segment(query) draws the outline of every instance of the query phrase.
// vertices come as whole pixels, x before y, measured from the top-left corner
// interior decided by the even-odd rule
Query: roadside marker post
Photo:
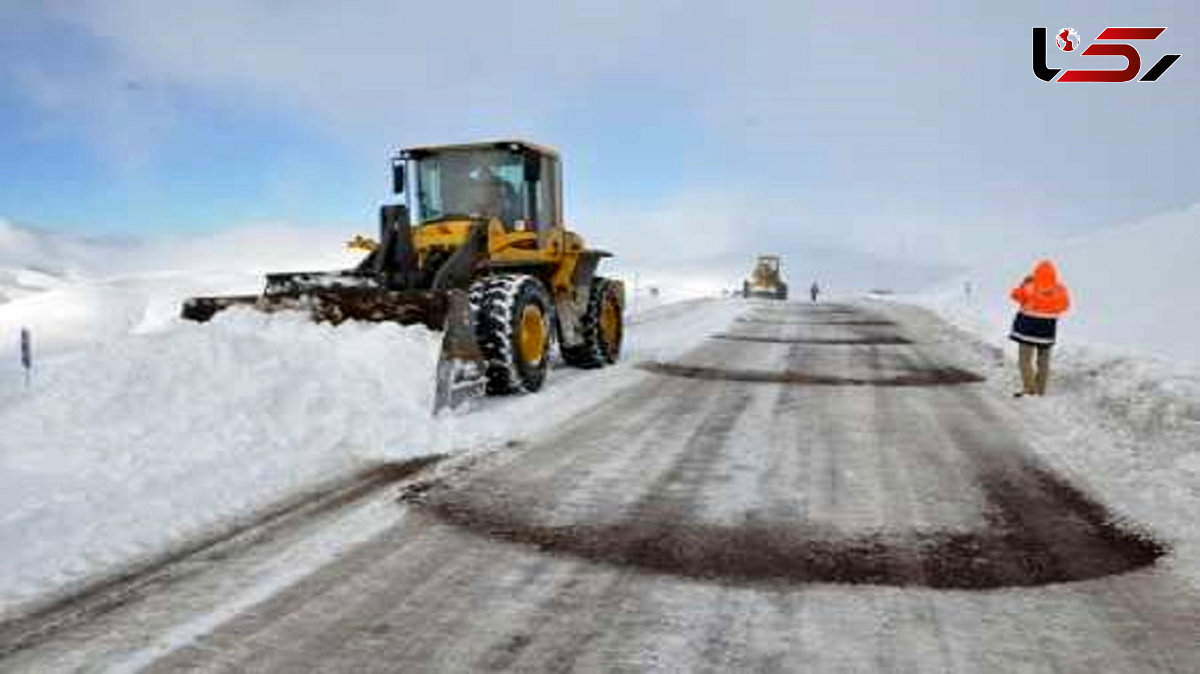
[[[20,333],[20,339],[21,361],[24,371],[25,388],[28,389],[30,385],[32,363],[31,344],[31,334],[29,328],[23,327]]]

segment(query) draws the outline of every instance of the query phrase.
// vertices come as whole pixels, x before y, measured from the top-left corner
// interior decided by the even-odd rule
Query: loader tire
[[[476,334],[485,363],[488,394],[501,395],[537,391],[542,386],[548,367],[549,356],[551,303],[543,285],[537,277],[521,274],[487,276],[472,283],[469,290],[470,303],[475,318]]]
[[[605,278],[596,277],[591,284],[587,309],[581,320],[580,328],[582,343],[574,347],[563,347],[561,351],[564,361],[570,365],[582,368],[597,368],[614,363],[619,359],[623,334],[623,304],[619,285]]]

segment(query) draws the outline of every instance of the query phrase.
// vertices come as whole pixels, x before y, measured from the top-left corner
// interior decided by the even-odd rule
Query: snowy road
[[[1200,668],[1200,596],[1156,562],[1163,550],[1146,534],[1110,523],[1103,504],[1037,462],[1023,439],[1028,431],[1013,401],[998,398],[936,338],[924,313],[892,306],[748,303],[742,317],[674,361],[646,363],[631,384],[584,414],[514,446],[402,487],[361,495],[258,544],[175,571],[175,581],[44,639],[9,650],[0,670],[301,671],[568,671],[1193,672]],[[553,389],[539,398],[556,406]]]

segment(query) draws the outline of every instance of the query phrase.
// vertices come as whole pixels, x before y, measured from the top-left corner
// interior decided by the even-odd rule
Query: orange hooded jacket
[[[1066,312],[1070,305],[1069,295],[1066,287],[1058,281],[1057,272],[1052,262],[1046,259],[1038,262],[1030,279],[1010,292],[1011,298],[1020,304],[1020,311],[1028,315],[1043,318],[1056,318]]]

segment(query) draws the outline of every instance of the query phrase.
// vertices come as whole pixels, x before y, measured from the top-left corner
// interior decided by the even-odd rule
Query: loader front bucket
[[[389,290],[370,279],[342,272],[307,272],[269,275],[263,294],[189,298],[183,303],[181,317],[204,323],[217,313],[236,306],[246,306],[265,313],[290,310],[306,313],[316,322],[327,322],[335,325],[347,320],[375,322],[394,322],[406,325],[421,323],[434,330],[443,329],[448,303],[447,291],[417,290]]]

